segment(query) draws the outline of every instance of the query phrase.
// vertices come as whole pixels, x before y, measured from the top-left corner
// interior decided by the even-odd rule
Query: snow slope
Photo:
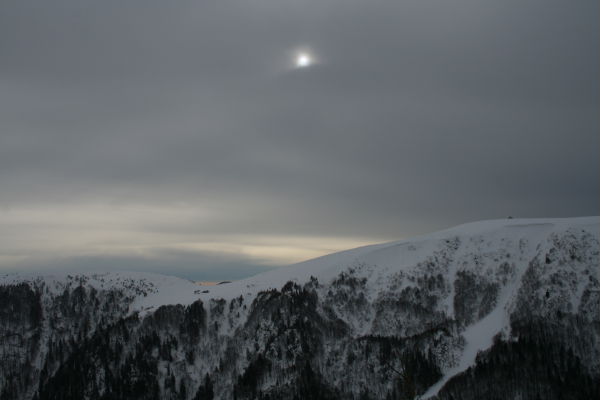
[[[584,228],[598,235],[600,228],[600,217],[581,217],[558,219],[514,219],[479,221],[458,226],[445,230],[410,239],[361,247],[324,256],[262,273],[249,278],[229,283],[200,288],[194,282],[176,277],[158,274],[141,272],[91,272],[38,275],[23,273],[11,273],[0,275],[0,284],[8,284],[21,282],[43,282],[56,293],[61,292],[65,287],[83,284],[100,290],[111,287],[130,289],[136,285],[143,295],[137,298],[130,308],[132,312],[145,310],[150,311],[162,305],[175,304],[187,305],[199,299],[205,300],[221,298],[229,300],[242,295],[251,297],[264,290],[279,289],[286,283],[290,281],[302,284],[314,277],[322,283],[329,282],[350,266],[361,264],[370,265],[377,268],[376,275],[387,275],[408,269],[443,247],[446,240],[473,241],[478,238],[485,238],[486,243],[479,247],[466,250],[474,251],[484,248],[488,252],[498,251],[505,242],[523,238],[534,243],[555,233],[563,232],[568,229]],[[369,288],[376,292],[384,287],[381,279]],[[529,257],[541,248],[529,248]]]
[[[182,324],[168,330],[169,319],[164,313],[154,312],[162,306],[195,304],[196,308],[167,308],[167,314],[183,319],[205,314],[204,333],[190,348],[181,347],[189,338],[179,336],[173,352],[181,359],[194,359],[190,366],[161,364],[160,372],[171,371],[194,392],[201,383],[196,379],[212,371],[220,371],[215,389],[216,398],[230,398],[233,390],[231,382],[252,365],[251,360],[269,356],[270,346],[282,339],[281,332],[286,332],[284,350],[302,334],[320,343],[319,353],[311,362],[327,384],[357,394],[367,388],[382,399],[393,390],[396,379],[376,356],[359,356],[368,353],[368,342],[385,338],[418,344],[418,350],[440,369],[441,379],[427,383],[422,398],[444,396],[445,385],[477,363],[478,354],[491,348],[496,337],[509,341],[519,339],[511,332],[512,320],[543,318],[562,324],[555,316],[559,313],[571,315],[584,326],[599,326],[600,287],[598,283],[600,216],[564,219],[509,219],[476,222],[411,239],[352,249],[266,272],[243,280],[212,286],[201,286],[183,279],[155,274],[127,272],[69,274],[46,276],[19,274],[0,275],[0,287],[25,282],[41,294],[45,314],[41,346],[53,347],[65,333],[74,338],[93,335],[96,324],[80,321],[90,312],[100,321],[97,329],[105,329],[122,317],[136,314],[142,317],[137,328],[142,331],[164,325],[163,343],[172,343],[171,335],[181,335]],[[586,328],[571,349],[593,374],[600,372],[596,332]],[[259,389],[266,393],[277,388],[277,382],[293,382],[293,367],[301,358],[305,363],[307,355],[299,350],[280,361],[281,353],[269,362],[282,363],[277,370],[291,373],[261,380]],[[313,327],[297,334],[298,320],[319,325],[323,332],[336,331],[334,338],[313,336],[317,331]],[[71,299],[70,320],[62,321],[66,293]],[[5,353],[25,359],[27,353],[7,347]],[[101,305],[86,311],[82,305],[91,299]],[[35,363],[40,370],[46,351],[42,348]],[[294,302],[295,297],[309,296],[314,302]],[[17,332],[23,322],[15,321],[9,332]],[[289,281],[300,285],[287,291],[282,289]],[[400,370],[404,367],[398,358],[393,369]],[[364,364],[374,365],[366,375]],[[75,294],[82,300],[72,301]]]
[[[323,283],[328,282],[350,266],[361,263],[377,266],[380,275],[391,274],[415,265],[443,246],[445,241],[458,239],[462,242],[484,237],[489,245],[485,250],[489,252],[497,251],[505,241],[515,241],[522,238],[535,242],[548,236],[553,233],[559,233],[569,229],[583,228],[594,231],[597,235],[600,228],[600,217],[583,217],[579,218],[549,219],[516,219],[492,220],[470,223],[411,239],[361,247],[324,256],[289,266],[270,271],[242,280],[211,288],[208,294],[201,294],[202,299],[217,298],[231,299],[242,294],[252,295],[262,290],[279,289],[289,280],[301,284],[306,282],[313,276]],[[531,247],[528,256],[540,250]],[[375,291],[383,287],[375,284],[371,289]],[[471,251],[479,250],[472,247]]]
[[[163,305],[172,304],[188,305],[198,300],[201,287],[190,281],[176,277],[152,273],[120,271],[121,272],[105,272],[69,273],[46,275],[39,275],[24,273],[13,273],[0,275],[0,285],[14,284],[24,282],[47,289],[47,293],[52,296],[60,295],[66,290],[80,286],[97,290],[120,290],[128,294],[131,299],[129,310],[130,314],[137,312],[144,315]]]

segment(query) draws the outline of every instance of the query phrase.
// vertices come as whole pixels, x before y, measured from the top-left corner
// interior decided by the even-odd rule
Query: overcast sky
[[[179,0],[56,0],[50,1],[0,0],[0,270],[125,269],[157,271],[202,280],[235,279],[277,266],[360,245],[404,238],[475,220],[508,217],[564,217],[600,214],[600,55],[599,2],[595,0]],[[293,57],[300,48],[310,52],[317,62],[308,68],[294,68]]]

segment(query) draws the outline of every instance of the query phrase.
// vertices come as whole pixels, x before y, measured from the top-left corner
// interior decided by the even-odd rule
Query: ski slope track
[[[323,398],[380,399],[522,398],[572,399],[597,397],[600,386],[600,350],[599,217],[558,219],[512,219],[475,222],[412,239],[357,248],[266,272],[244,280],[213,286],[199,286],[187,280],[155,274],[126,272],[68,274],[41,276],[22,274],[0,274],[0,399],[136,398],[185,399]]]

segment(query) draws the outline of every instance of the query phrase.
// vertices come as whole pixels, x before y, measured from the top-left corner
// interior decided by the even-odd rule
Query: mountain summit
[[[600,304],[599,261],[600,217],[563,219],[515,219],[475,222],[414,239],[357,248],[271,271],[240,281],[205,288],[178,278],[144,273],[97,273],[48,276],[9,274],[0,277],[0,399],[415,399],[587,399],[600,397]]]

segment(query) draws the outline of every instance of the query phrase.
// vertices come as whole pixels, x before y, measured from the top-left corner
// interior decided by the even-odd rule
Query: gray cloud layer
[[[138,229],[154,232],[199,235],[259,235],[339,237],[384,240],[419,233],[470,220],[515,216],[568,216],[598,214],[600,197],[599,174],[600,37],[598,1],[537,0],[489,2],[471,0],[345,1],[136,1],[4,1],[0,5],[0,203],[5,211],[22,207],[43,208],[51,204],[138,204],[169,209],[184,206],[214,211],[214,217],[170,223],[167,219]],[[319,56],[320,64],[301,71],[289,67],[289,53],[300,46],[308,46]],[[0,227],[0,235],[11,235],[7,228]],[[199,265],[208,259],[199,253]]]

